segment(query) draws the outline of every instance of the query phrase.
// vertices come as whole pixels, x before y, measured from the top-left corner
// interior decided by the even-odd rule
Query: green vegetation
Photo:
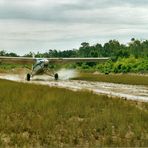
[[[48,147],[72,147],[70,146],[79,147],[90,147],[111,146],[113,147],[118,146],[141,147],[148,146],[148,103],[143,103],[124,100],[117,98],[112,98],[102,95],[96,95],[90,92],[75,92],[64,89],[48,87],[49,86],[41,86],[30,84],[26,84],[13,82],[4,80],[0,80],[0,146],[3,147],[13,146],[17,147],[41,147],[39,146]]]
[[[126,74],[111,74],[107,75],[101,74],[97,74],[82,72],[84,73],[78,73],[80,74],[76,77],[71,79],[76,80],[94,81],[103,82],[118,83],[124,84],[139,85],[144,85],[148,86],[148,76],[146,75],[142,75]]]
[[[94,45],[90,45],[89,43],[85,42],[81,43],[81,46],[77,49],[70,50],[58,51],[56,49],[52,50],[49,50],[49,52],[43,53],[37,53],[36,56],[41,57],[113,57],[111,58],[115,61],[119,58],[127,58],[131,56],[133,56],[136,58],[144,58],[148,57],[148,40],[143,40],[143,41],[136,39],[132,38],[130,42],[127,44],[121,44],[119,41],[115,40],[111,40],[103,45],[99,43],[98,43]],[[30,54],[27,54],[27,56],[31,56],[31,52]]]
[[[113,66],[112,72],[119,73],[123,72],[121,73],[134,72],[132,73],[137,72],[144,73],[148,72],[148,57],[147,59],[141,58],[137,59],[133,57],[126,59],[119,59]]]
[[[12,53],[7,53],[6,51],[2,50],[0,52],[0,56],[8,56],[13,57],[17,57],[19,56],[15,53],[11,52]]]
[[[31,69],[32,66],[30,65],[14,64],[0,64],[0,73],[18,73],[24,69]]]
[[[142,73],[140,74],[145,73],[147,73],[148,71],[148,58],[141,58],[137,59],[134,57],[131,57],[127,58],[119,58],[118,61],[114,62],[111,60],[110,60],[105,63],[99,64],[88,63],[76,64],[78,65],[72,67],[76,67],[79,70],[87,72],[95,71],[99,71],[99,72],[107,74],[112,73]]]
[[[107,74],[112,72],[115,73],[126,73],[130,72],[139,73],[147,73],[148,71],[148,40],[143,40],[143,41],[136,39],[132,38],[130,42],[127,44],[121,44],[119,41],[115,40],[111,40],[103,45],[102,45],[98,43],[94,45],[90,45],[89,43],[85,42],[81,43],[81,46],[77,49],[70,50],[58,51],[56,49],[52,50],[50,49],[48,52],[42,53],[39,52],[34,56],[42,58],[43,57],[47,58],[54,57],[111,57],[111,60],[105,63],[106,64],[86,63],[79,63],[71,65],[69,66],[75,68],[76,68],[80,70],[87,71],[100,71],[101,73],[105,73]],[[13,53],[8,53],[2,50],[1,52],[0,50],[0,56],[18,56],[17,54]],[[32,53],[31,52],[23,56],[32,57]]]

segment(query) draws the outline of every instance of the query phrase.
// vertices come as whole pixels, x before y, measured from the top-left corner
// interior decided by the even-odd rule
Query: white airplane
[[[0,64],[2,63],[11,64],[9,63],[22,64],[33,64],[31,72],[26,75],[26,80],[29,81],[30,81],[31,77],[33,77],[35,75],[39,75],[46,74],[54,77],[56,81],[57,79],[58,81],[59,75],[58,77],[58,73],[53,72],[48,68],[50,64],[58,63],[62,63],[85,62],[104,62],[110,59],[109,57],[93,58],[36,58],[32,57],[34,58],[28,57],[10,57],[0,56]]]

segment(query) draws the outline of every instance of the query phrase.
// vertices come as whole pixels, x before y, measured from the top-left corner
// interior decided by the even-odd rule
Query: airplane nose
[[[48,66],[49,62],[48,60],[44,60],[44,66]]]

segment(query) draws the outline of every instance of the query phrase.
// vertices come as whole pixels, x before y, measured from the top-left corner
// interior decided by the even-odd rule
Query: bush
[[[112,60],[108,61],[105,63],[96,65],[96,70],[97,70],[103,73],[108,73],[112,72],[117,73],[121,73],[136,72],[148,72],[148,59],[146,58],[142,58],[136,59],[136,58],[132,56],[133,57],[125,58],[119,58],[118,61],[114,62]]]
[[[98,70],[103,73],[108,73],[112,72],[113,63],[110,59],[110,61],[107,61],[107,62],[103,64],[99,64],[96,66],[96,70]]]

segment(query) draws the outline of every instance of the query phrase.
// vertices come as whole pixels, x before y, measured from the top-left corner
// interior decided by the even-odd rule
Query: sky
[[[21,55],[31,52],[46,52],[50,49],[65,50],[70,50],[75,48],[79,48],[82,42],[88,42],[91,44],[101,43],[102,44],[112,39],[116,39],[123,43],[128,43],[132,37],[139,39],[144,40],[148,38],[148,0],[73,0],[75,1],[69,0],[0,0],[0,50],[5,50],[9,52],[14,52]]]

